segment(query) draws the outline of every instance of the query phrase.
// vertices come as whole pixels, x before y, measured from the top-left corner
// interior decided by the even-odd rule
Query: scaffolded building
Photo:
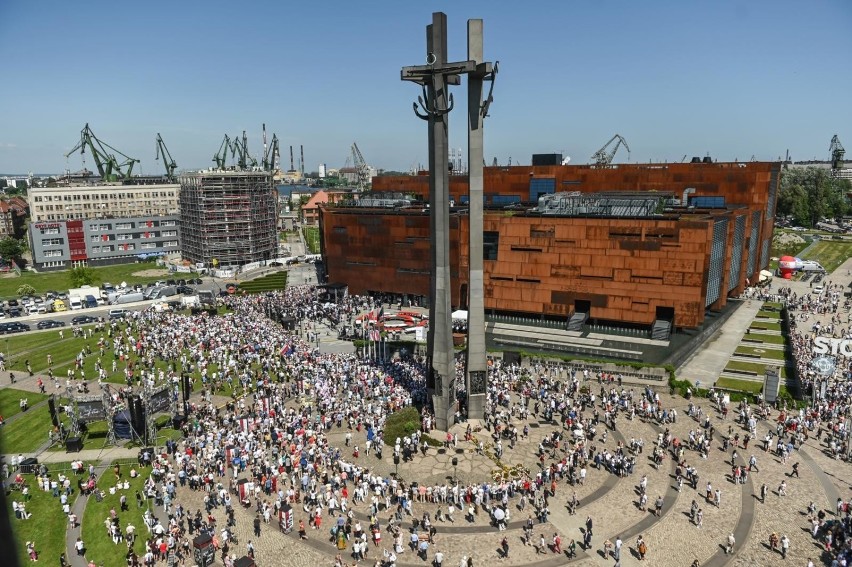
[[[274,258],[277,251],[277,197],[270,172],[259,171],[208,170],[181,175],[180,214],[182,233],[182,253],[184,260],[209,266],[237,266]]]

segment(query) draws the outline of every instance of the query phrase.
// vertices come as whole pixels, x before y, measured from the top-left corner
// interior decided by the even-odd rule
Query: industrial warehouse
[[[591,166],[543,165],[485,168],[484,283],[486,317],[492,322],[512,321],[527,325],[553,326],[576,333],[593,323],[648,332],[649,338],[667,340],[671,331],[697,329],[709,313],[722,311],[730,297],[738,296],[768,264],[781,162],[720,163],[696,159],[692,163]],[[351,293],[390,293],[425,299],[429,294],[429,250],[428,175],[373,178],[373,198],[364,195],[350,206],[325,206],[321,213],[322,244],[328,283],[347,285]],[[451,176],[450,252],[453,308],[464,309],[467,303],[468,229],[468,188],[466,176]],[[549,162],[559,164],[559,155]]]

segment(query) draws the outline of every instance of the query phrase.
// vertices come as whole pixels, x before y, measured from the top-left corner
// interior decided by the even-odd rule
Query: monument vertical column
[[[433,12],[433,23],[427,27],[427,65],[403,67],[400,79],[419,83],[423,89],[423,94],[414,105],[415,114],[428,122],[429,136],[431,258],[430,309],[429,331],[427,342],[427,388],[431,397],[436,419],[436,429],[447,430],[453,422],[456,396],[454,347],[452,340],[450,250],[449,243],[449,184],[448,115],[453,107],[453,99],[448,90],[449,85],[459,85],[460,75],[475,71],[475,64],[471,61],[447,63],[447,51],[446,14]]]
[[[483,419],[487,382],[487,371],[484,310],[483,229],[483,202],[484,198],[483,161],[483,128],[482,95],[485,70],[483,60],[483,20],[471,18],[468,22],[468,59],[477,65],[476,72],[468,74],[468,149],[469,193],[469,286],[466,365],[466,387],[468,402],[468,418],[473,419]]]
[[[448,114],[434,112],[430,114],[429,128],[433,152],[430,152],[430,206],[433,273],[431,283],[432,300],[430,306],[429,332],[432,338],[428,345],[428,354],[434,389],[433,403],[438,429],[446,431],[452,422],[452,417],[455,412],[455,368],[452,336],[450,260],[449,255],[449,167],[448,144]],[[429,31],[430,52],[438,67],[447,63],[447,45],[446,14],[435,13]],[[448,88],[444,74],[435,74],[427,91],[435,109],[449,109]]]

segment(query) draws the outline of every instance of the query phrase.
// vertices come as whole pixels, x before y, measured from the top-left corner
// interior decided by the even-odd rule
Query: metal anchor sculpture
[[[449,95],[447,108],[443,109],[437,108],[435,101],[431,100],[425,85],[422,85],[422,95],[418,97],[418,101],[413,103],[413,110],[417,117],[428,121],[432,117],[438,118],[447,114],[453,110],[454,106],[454,100],[452,92]],[[436,91],[436,97],[439,98],[442,91]],[[419,112],[418,105],[423,109],[423,112]]]
[[[493,101],[493,90],[499,68],[499,61],[494,61],[493,70],[483,79],[490,82],[490,85],[488,95],[481,104],[480,111],[480,116],[483,118],[488,117],[488,111],[490,106]],[[449,100],[452,106],[452,94]]]

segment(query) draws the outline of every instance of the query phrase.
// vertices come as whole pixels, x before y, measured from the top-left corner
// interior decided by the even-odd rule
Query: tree
[[[18,288],[16,292],[18,296],[31,295],[36,294],[36,289],[31,285],[27,284],[23,284]]]
[[[829,170],[814,167],[786,169],[782,172],[781,186],[776,214],[783,216],[792,216],[796,224],[813,228],[823,218],[840,218],[850,211],[847,195],[852,189],[852,182],[831,177]]]
[[[11,237],[6,237],[0,241],[0,255],[6,260],[19,259],[23,251],[23,248],[20,241]]]
[[[79,267],[72,268],[69,273],[69,278],[71,283],[70,287],[74,288],[83,286],[84,285],[91,285],[95,280],[95,271],[91,268],[87,266],[77,266]]]

